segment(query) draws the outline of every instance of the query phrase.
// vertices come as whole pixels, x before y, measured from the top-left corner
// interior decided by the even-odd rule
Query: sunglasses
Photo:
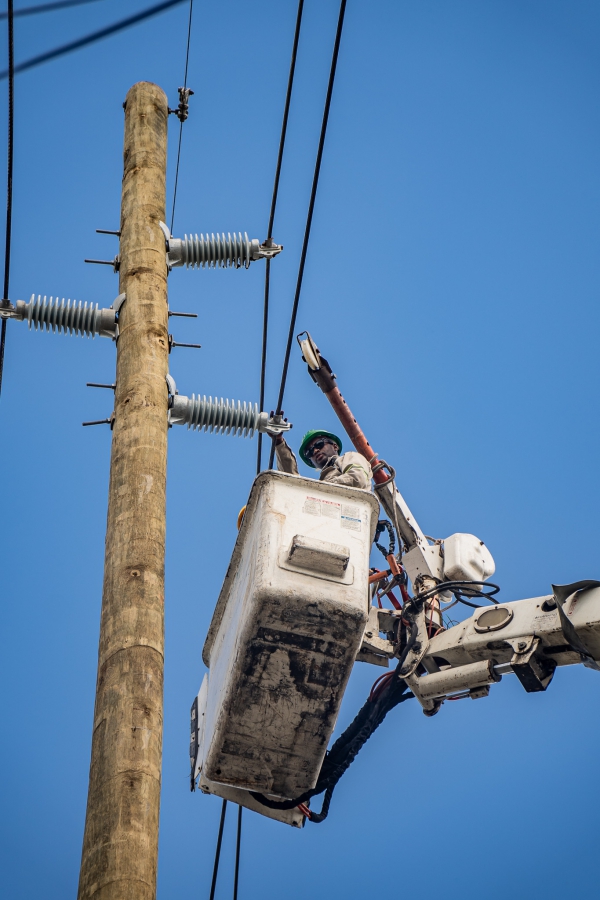
[[[315,451],[323,448],[326,443],[328,443],[335,447],[330,440],[326,439],[321,439],[314,442],[306,452],[306,456],[310,459],[313,455]]]

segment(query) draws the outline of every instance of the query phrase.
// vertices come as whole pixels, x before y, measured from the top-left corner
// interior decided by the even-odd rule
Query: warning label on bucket
[[[323,499],[307,496],[304,503],[302,512],[310,514],[323,516],[334,519],[339,520],[341,512],[341,504]]]
[[[343,504],[314,497],[308,495],[305,499],[302,511],[307,514],[327,517],[336,520],[340,522],[341,527],[361,532],[361,526],[360,507],[350,504]]]

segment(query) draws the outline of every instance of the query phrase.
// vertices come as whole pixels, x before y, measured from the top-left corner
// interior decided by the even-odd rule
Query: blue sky
[[[599,75],[600,9],[596,2],[556,0],[349,0],[298,322],[312,332],[337,373],[341,389],[377,450],[397,468],[400,487],[426,534],[476,533],[493,553],[503,601],[544,594],[555,584],[600,577],[598,495]],[[463,900],[578,896],[595,891],[599,675],[580,667],[559,671],[545,694],[529,695],[509,676],[484,701],[447,704],[435,719],[425,719],[413,701],[394,710],[339,784],[327,822],[296,831],[247,812],[244,821],[240,898],[360,897],[377,892]],[[110,431],[79,424],[111,413],[109,394],[85,388],[85,381],[113,381],[115,352],[112,343],[46,335],[9,322],[0,421],[2,461],[2,840],[4,896],[16,899],[75,895],[86,801],[100,606]],[[117,241],[93,230],[118,228],[124,96],[136,80],[156,81],[174,106],[183,76],[187,10],[184,4],[136,28],[16,77],[12,300],[47,293],[110,305],[119,290],[111,269],[84,265],[84,257],[113,257]],[[164,762],[158,897],[207,897],[221,801],[188,792],[188,709],[202,677],[201,649],[254,473],[256,442],[171,430],[169,451]],[[211,4],[196,0],[188,82],[195,91],[184,133],[175,232],[238,230],[265,237],[295,15],[295,2]],[[264,268],[257,263],[248,271],[172,272],[170,307],[199,313],[199,319],[172,321],[175,339],[202,343],[203,350],[174,350],[170,367],[181,391],[257,400]],[[268,407],[275,405],[339,4],[307,0],[274,236],[286,249],[272,264],[272,322],[268,363]],[[147,0],[100,0],[77,9],[16,20],[17,62],[144,8]],[[296,444],[307,427],[336,428],[335,418],[294,355],[285,404]],[[357,664],[339,719],[349,723],[380,670]],[[235,818],[230,807],[217,897],[231,896]],[[170,122],[169,196],[172,192],[178,125]],[[5,130],[5,81],[0,122]]]

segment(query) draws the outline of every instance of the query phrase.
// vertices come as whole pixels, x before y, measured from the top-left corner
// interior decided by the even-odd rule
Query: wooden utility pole
[[[125,102],[124,166],[120,227],[120,292],[127,295],[119,315],[114,426],[112,442],[99,656],[88,798],[78,900],[150,900],[156,893],[163,718],[164,581],[167,432],[168,315],[165,245],[158,221],[165,221],[168,99],[160,88],[144,81],[131,87]]]

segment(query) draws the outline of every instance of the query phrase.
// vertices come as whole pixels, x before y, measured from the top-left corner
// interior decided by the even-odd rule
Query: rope
[[[223,799],[220,821],[215,856],[210,895],[210,900],[214,900],[217,879],[220,857],[225,818],[227,805],[227,800]]]
[[[184,2],[184,0],[165,0],[165,1],[99,30],[54,49],[38,55],[23,62],[14,67],[14,74],[19,73],[83,47],[109,36]],[[5,70],[0,73],[0,80],[7,78],[10,70]]]
[[[239,869],[240,853],[241,839],[242,813],[243,807],[239,804],[238,809],[237,831],[236,846],[235,869],[234,876],[234,881],[233,900],[237,900],[238,894],[238,883]]]
[[[309,205],[295,293],[288,336],[277,406],[277,412],[281,412],[286,383],[290,357],[300,296],[316,196],[330,108],[346,5],[346,0],[341,0],[330,73],[319,142]],[[272,469],[276,444],[272,443],[268,467]]]
[[[8,0],[8,58],[9,62],[8,99],[7,184],[6,224],[3,293],[0,303],[9,302],[10,261],[11,255],[13,160],[14,153],[14,19],[13,0]],[[7,320],[3,317],[0,335],[0,393],[1,393]]]
[[[299,0],[285,103],[279,146],[269,220],[267,239],[272,238],[272,233],[276,208],[283,154],[286,136],[289,112],[293,85],[304,0]],[[266,259],[263,325],[260,390],[260,396],[259,407],[261,411],[264,407],[265,381],[267,349],[269,307],[270,273],[270,259]],[[258,436],[257,461],[257,475],[261,472],[262,464],[262,432]]]
[[[180,160],[182,137],[183,120],[180,120],[177,157],[175,178],[172,211],[170,231],[173,232],[173,228],[175,211]],[[193,0],[190,0],[188,26],[186,56],[183,88],[187,88],[187,83],[190,43],[193,5]]]

